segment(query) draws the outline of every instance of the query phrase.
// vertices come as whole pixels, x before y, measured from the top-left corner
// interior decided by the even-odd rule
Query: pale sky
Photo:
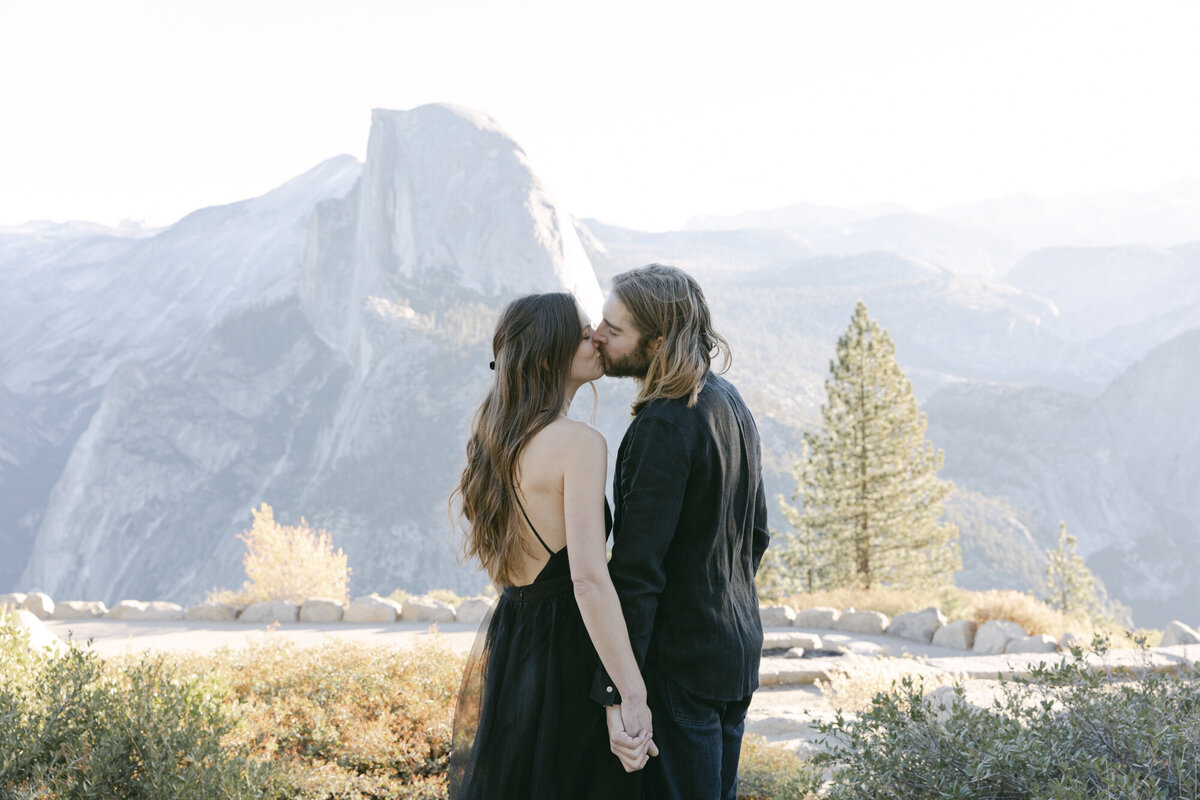
[[[917,209],[1026,191],[1043,194],[1151,189],[1183,177],[1200,177],[1200,3],[931,0],[807,0],[546,2],[223,0],[70,1],[0,0],[0,226],[36,219],[83,219],[112,224],[125,217],[164,225],[195,209],[258,195],[341,152],[364,157],[371,110],[449,101],[491,114],[524,147],[537,173],[572,214],[654,231],[681,227],[692,215],[765,209],[802,201],[834,205],[895,201]]]

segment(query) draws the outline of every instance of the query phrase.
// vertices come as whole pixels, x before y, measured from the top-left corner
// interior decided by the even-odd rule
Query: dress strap
[[[514,496],[523,516],[529,527],[539,542],[552,557],[555,553],[544,541],[533,525],[515,491],[514,492]]]

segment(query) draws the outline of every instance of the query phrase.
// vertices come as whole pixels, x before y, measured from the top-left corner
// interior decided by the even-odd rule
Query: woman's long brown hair
[[[532,552],[517,499],[518,465],[521,452],[532,437],[556,419],[565,405],[567,379],[583,334],[575,298],[566,292],[524,296],[513,301],[501,313],[493,339],[494,379],[475,416],[472,433],[466,448],[467,462],[454,495],[461,499],[460,513],[467,522],[463,546],[464,557],[477,559],[494,582],[511,586],[520,555]]]

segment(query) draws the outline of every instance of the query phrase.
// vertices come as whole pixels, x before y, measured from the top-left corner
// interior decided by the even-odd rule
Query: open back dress
[[[530,585],[505,587],[488,618],[484,620],[466,666],[456,708],[449,778],[451,800],[575,800],[579,798],[616,798],[632,796],[633,783],[609,748],[604,709],[588,697],[598,660],[575,600],[566,547],[552,552],[525,516],[525,520],[551,557]],[[606,532],[611,526],[611,517],[606,503]]]

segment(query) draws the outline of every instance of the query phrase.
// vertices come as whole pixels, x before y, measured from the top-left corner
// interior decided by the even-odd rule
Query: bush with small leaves
[[[871,708],[855,718],[838,713],[832,722],[821,725],[828,749],[814,761],[833,768],[832,800],[928,800],[951,797],[963,800],[1123,798],[1139,797],[1184,800],[1200,796],[1200,670],[1158,674],[1147,669],[1135,673],[1099,668],[1075,648],[1070,659],[1035,671],[1030,678],[1005,682],[992,708],[976,708],[964,702],[932,707],[914,680],[905,677],[895,691],[877,694]],[[1102,659],[1108,645],[1097,639],[1092,646]]]
[[[224,696],[214,685],[199,677],[185,677],[160,658],[144,657],[121,668],[110,666],[76,643],[61,657],[29,653],[26,637],[12,627],[0,625],[0,673],[6,677],[0,690],[0,794],[6,797],[135,799],[168,797],[186,800],[218,797],[236,800],[258,796],[271,781],[272,766],[223,741],[235,724],[223,711]]]

